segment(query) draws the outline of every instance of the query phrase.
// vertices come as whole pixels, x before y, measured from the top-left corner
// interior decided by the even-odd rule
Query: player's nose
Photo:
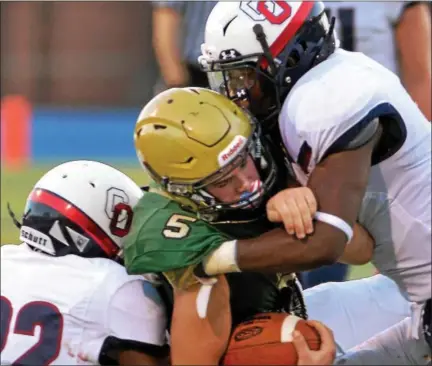
[[[251,192],[252,188],[252,181],[247,175],[240,171],[236,173],[237,191],[240,194],[247,192]]]

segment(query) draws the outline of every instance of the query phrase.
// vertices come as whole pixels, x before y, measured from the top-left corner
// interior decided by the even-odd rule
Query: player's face
[[[210,79],[210,83],[213,90],[216,90],[232,99],[240,106],[246,109],[250,109],[253,114],[258,115],[267,111],[269,102],[266,99],[263,93],[258,76],[254,68],[250,67],[244,67],[225,71],[212,73]],[[248,94],[247,98],[241,92],[246,90]]]
[[[252,193],[258,191],[261,187],[261,182],[259,174],[251,157],[249,156],[237,167],[229,174],[216,182],[211,184],[207,187],[207,191],[213,196],[221,202],[226,203],[235,202],[243,200]]]

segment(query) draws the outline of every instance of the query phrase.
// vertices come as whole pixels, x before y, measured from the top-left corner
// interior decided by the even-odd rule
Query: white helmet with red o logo
[[[335,49],[338,43],[332,26],[330,27],[322,2],[306,1],[252,1],[230,2],[221,1],[216,4],[207,21],[205,31],[205,42],[202,46],[202,54],[198,59],[203,70],[209,73],[210,86],[214,90],[225,93],[232,99],[248,99],[251,111],[260,119],[278,111],[285,96],[297,81],[311,68],[328,57]]]
[[[133,208],[143,195],[142,190],[126,175],[114,168],[100,162],[83,160],[68,162],[55,167],[48,172],[36,183],[27,200],[22,223],[20,227],[20,239],[31,247],[35,249],[54,256],[60,256],[68,254],[74,254],[85,257],[100,257],[115,258],[123,247],[125,237],[130,230],[133,214]]]

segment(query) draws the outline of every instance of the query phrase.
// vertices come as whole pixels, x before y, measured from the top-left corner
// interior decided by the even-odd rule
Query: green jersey
[[[134,209],[134,218],[131,230],[127,238],[124,251],[126,268],[130,274],[140,274],[152,272],[162,272],[166,275],[173,286],[180,287],[187,287],[196,281],[193,275],[193,268],[202,261],[205,256],[231,238],[204,221],[197,218],[194,214],[182,209],[178,203],[158,193],[147,192]]]
[[[161,273],[173,288],[186,288],[198,282],[194,274],[194,268],[212,251],[220,246],[223,242],[243,237],[247,234],[252,237],[258,234],[256,223],[249,226],[237,223],[229,225],[224,224],[216,226],[199,219],[193,213],[183,210],[178,203],[159,193],[146,192],[134,210],[134,217],[131,230],[126,240],[124,252],[126,268],[130,274]],[[283,301],[279,289],[281,276],[253,273],[231,273],[226,275],[230,287],[233,322],[237,323],[250,316],[260,312],[279,311],[283,308]],[[168,303],[168,307],[172,305],[172,293],[170,293]],[[237,236],[234,229],[238,228],[242,235]],[[171,287],[165,283],[165,287]]]

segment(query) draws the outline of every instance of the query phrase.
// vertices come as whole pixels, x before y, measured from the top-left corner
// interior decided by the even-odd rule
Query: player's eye
[[[217,188],[223,188],[227,186],[232,180],[234,178],[230,177],[228,178],[227,178],[216,183],[214,183],[214,186]]]

